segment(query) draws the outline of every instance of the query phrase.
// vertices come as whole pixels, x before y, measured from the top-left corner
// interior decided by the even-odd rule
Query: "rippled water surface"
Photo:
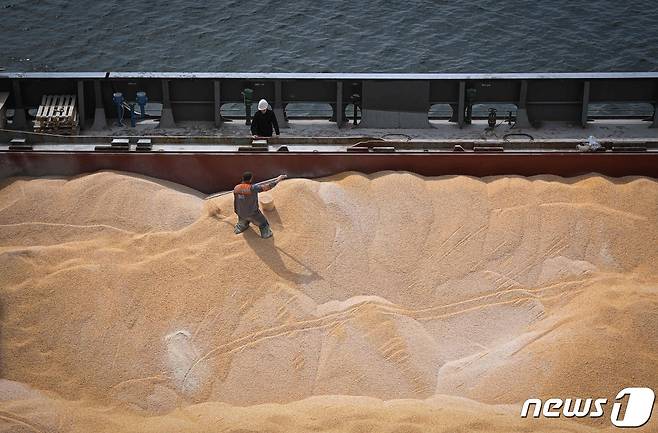
[[[0,0],[2,48],[0,52],[0,68],[11,71],[111,71],[265,71],[288,72],[471,72],[658,71],[658,2],[653,1],[449,1],[299,1],[279,2],[264,0],[241,1],[231,0],[206,2],[182,0],[144,2],[63,0]]]

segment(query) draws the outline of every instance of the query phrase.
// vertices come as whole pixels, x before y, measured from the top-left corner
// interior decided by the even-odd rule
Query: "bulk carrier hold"
[[[613,432],[617,426],[641,427],[635,431],[656,432],[656,417],[650,420],[658,382],[658,182],[657,73],[499,74],[303,74],[213,73],[6,73],[0,80],[0,431],[142,433],[219,431],[260,433],[357,432],[395,433],[448,432]],[[252,103],[266,98],[279,120],[281,136],[266,138],[251,136]],[[258,197],[248,170],[256,183],[283,174]]]

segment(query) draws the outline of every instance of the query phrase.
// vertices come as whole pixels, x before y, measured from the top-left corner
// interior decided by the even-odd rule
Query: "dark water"
[[[278,2],[266,0],[244,1],[230,0],[205,2],[186,0],[131,2],[126,1],[0,0],[1,26],[0,68],[11,71],[211,71],[338,72],[497,72],[658,71],[658,1],[435,1],[431,2],[379,0],[367,1],[300,1]]]

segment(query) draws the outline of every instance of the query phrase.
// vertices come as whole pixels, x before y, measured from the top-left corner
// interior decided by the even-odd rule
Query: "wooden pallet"
[[[78,114],[76,105],[77,101],[76,95],[43,95],[41,103],[37,111],[36,119],[34,123],[34,131],[42,133],[71,134],[77,133],[79,129]]]

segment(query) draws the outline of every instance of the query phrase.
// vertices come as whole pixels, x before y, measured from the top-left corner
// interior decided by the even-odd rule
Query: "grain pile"
[[[234,431],[518,431],[599,431],[610,423],[530,421],[518,418],[518,405],[529,397],[613,396],[625,386],[658,386],[658,181],[642,178],[609,179],[597,176],[568,179],[553,177],[475,179],[467,177],[425,178],[407,173],[345,174],[320,181],[287,180],[273,191],[277,208],[268,214],[275,236],[263,241],[253,229],[238,237],[233,234],[232,196],[223,196],[206,203],[196,191],[154,180],[110,171],[71,179],[11,179],[2,183],[0,198],[0,431],[208,431],[209,426]],[[645,428],[656,429],[655,418]]]

